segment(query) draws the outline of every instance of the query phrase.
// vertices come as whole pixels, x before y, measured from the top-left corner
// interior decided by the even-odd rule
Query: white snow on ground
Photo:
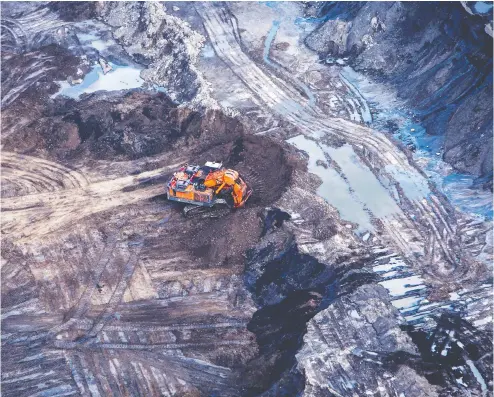
[[[477,368],[471,360],[466,360],[466,364],[468,365],[479,384],[480,384],[482,392],[482,396],[486,396],[487,394],[488,389],[484,379],[481,374]]]
[[[420,304],[424,299],[423,297],[412,296],[410,297],[403,298],[401,299],[397,299],[393,301],[392,300],[393,307],[394,306],[402,311],[402,310],[411,308],[416,306]]]
[[[473,325],[476,327],[479,327],[483,325],[488,325],[486,324],[492,323],[493,319],[491,316],[489,316],[482,319],[473,321]]]
[[[420,323],[425,327],[427,323],[434,328],[435,321],[430,321],[432,317],[443,311],[462,312],[466,312],[471,315],[464,317],[476,327],[483,329],[491,328],[492,322],[491,306],[492,296],[491,286],[487,284],[470,290],[463,289],[457,293],[450,293],[450,299],[432,302],[425,298],[426,294],[425,285],[418,285],[422,280],[417,276],[409,276],[411,269],[405,266],[400,269],[400,271],[405,271],[408,277],[397,278],[390,280],[383,280],[380,284],[387,288],[391,295],[398,298],[391,302],[404,316],[408,323]],[[378,273],[383,279],[390,273]]]
[[[91,46],[100,52],[106,50],[110,45],[111,44],[107,41],[100,40],[96,40],[91,42]]]
[[[416,291],[426,288],[426,285],[423,284],[424,280],[418,276],[414,275],[408,277],[396,279],[387,280],[379,282],[382,286],[386,288],[392,296],[404,296],[407,292]]]
[[[202,56],[206,58],[212,58],[216,55],[215,54],[214,50],[210,44],[205,44],[202,49],[201,52],[201,56]]]
[[[113,46],[117,46],[118,44],[112,37],[112,33],[110,27],[99,21],[91,20],[77,22],[72,24],[79,41],[83,47],[90,47],[95,49],[100,52],[102,52]]]
[[[449,294],[450,296],[450,300],[455,301],[453,300],[457,300],[461,297],[460,296],[457,292],[454,292]]]
[[[112,39],[104,40],[95,34],[87,33],[77,33],[77,36],[82,46],[88,46],[94,48],[100,52],[104,51],[113,45],[117,44],[115,40]]]
[[[463,386],[468,387],[468,384],[464,383],[463,381],[463,377],[458,378],[456,379],[457,383]]]
[[[385,272],[389,271],[389,270],[397,268],[406,266],[404,262],[401,258],[393,257],[391,257],[388,262],[388,263],[380,265],[374,266],[373,269],[376,273]]]

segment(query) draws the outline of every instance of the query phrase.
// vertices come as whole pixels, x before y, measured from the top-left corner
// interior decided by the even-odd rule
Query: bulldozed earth
[[[357,332],[377,332],[375,350],[385,350],[389,362],[397,351],[406,351],[408,356],[400,358],[401,366],[389,370],[414,380],[419,394],[430,388],[425,377],[442,377],[445,370],[423,360],[390,300],[370,267],[398,258],[389,249],[374,249],[378,235],[366,244],[354,232],[355,225],[344,221],[315,193],[321,181],[308,171],[304,153],[281,141],[253,134],[237,119],[213,110],[198,112],[174,105],[165,95],[137,92],[118,94],[94,94],[82,100],[59,99],[56,106],[44,106],[26,97],[40,113],[23,130],[22,140],[8,135],[2,151],[2,311],[4,383],[5,395],[31,396],[41,389],[57,395],[276,395],[304,390],[304,373],[296,359],[313,316],[343,299],[364,299],[354,307],[378,324]],[[219,217],[183,217],[181,204],[166,201],[165,185],[174,170],[184,163],[202,163],[212,159],[239,171],[255,192],[244,207]],[[345,321],[335,321],[335,336],[327,338],[317,331],[332,352],[355,342],[350,336],[346,342],[336,335],[345,330]],[[378,295],[377,306],[365,308]],[[345,313],[354,303],[341,303]],[[355,357],[362,366],[366,357]],[[5,118],[15,108],[5,110]],[[330,345],[340,339],[340,347]]]
[[[341,63],[328,67],[304,46],[295,20],[305,12],[301,4],[284,4],[281,14],[273,4],[210,3],[176,4],[119,2],[31,5],[2,4],[1,226],[2,240],[2,393],[6,396],[408,396],[486,396],[492,394],[492,268],[491,223],[459,211],[425,173],[409,147],[371,124],[375,116],[364,97],[339,70]],[[201,164],[211,160],[238,171],[254,192],[243,208],[221,215],[184,217],[181,204],[166,200],[166,184],[174,171],[184,164]]]

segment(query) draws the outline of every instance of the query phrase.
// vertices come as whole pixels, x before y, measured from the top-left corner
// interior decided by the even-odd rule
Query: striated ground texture
[[[489,396],[493,395],[492,310],[492,4],[481,2],[444,3],[190,2],[5,2],[1,3],[1,276],[2,396],[341,396],[410,397]],[[254,192],[244,208],[219,216],[183,217],[181,204],[167,202],[164,185],[181,164],[217,161],[240,172]]]

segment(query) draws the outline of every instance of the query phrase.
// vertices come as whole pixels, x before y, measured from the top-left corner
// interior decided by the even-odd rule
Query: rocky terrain
[[[320,8],[308,9],[309,14],[316,14],[325,20],[306,39],[306,44],[323,58],[347,58],[350,65],[396,87],[399,96],[410,106],[429,134],[444,136],[444,159],[458,170],[480,177],[480,183],[492,180],[492,54],[492,4],[479,2],[453,2],[446,5],[435,3],[378,2],[372,3],[360,2],[336,3],[329,2]]]
[[[1,189],[2,219],[2,394],[9,396],[487,396],[493,394],[492,339],[492,151],[492,8],[478,11],[474,3],[295,3],[3,2],[2,6]],[[183,217],[181,204],[166,201],[165,184],[179,165],[215,160],[239,171],[255,192],[245,207],[220,217]]]

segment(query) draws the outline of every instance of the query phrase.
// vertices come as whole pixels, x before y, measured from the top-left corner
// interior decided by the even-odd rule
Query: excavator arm
[[[204,183],[205,186],[216,189],[215,194],[219,194],[224,188],[229,188],[234,202],[234,208],[242,207],[250,196],[252,192],[247,186],[237,171],[229,169],[221,170],[209,174]]]

